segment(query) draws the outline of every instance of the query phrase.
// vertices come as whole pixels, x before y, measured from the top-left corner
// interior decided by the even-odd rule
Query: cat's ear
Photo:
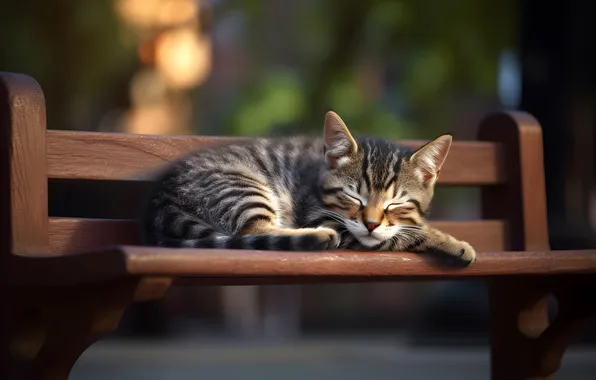
[[[324,129],[324,135],[325,157],[330,168],[335,168],[350,160],[350,156],[356,153],[357,149],[357,144],[342,119],[334,111],[329,111],[326,115]]]
[[[423,182],[427,185],[433,185],[436,180],[448,154],[452,143],[452,136],[448,134],[441,136],[421,147],[411,156],[410,160],[416,167],[416,169],[419,173]]]

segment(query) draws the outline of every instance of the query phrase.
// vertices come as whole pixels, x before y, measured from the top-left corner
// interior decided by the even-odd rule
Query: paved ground
[[[409,348],[397,341],[378,338],[335,339],[303,339],[292,343],[236,342],[221,339],[198,342],[192,339],[162,342],[150,341],[111,341],[98,343],[85,353],[75,368],[70,380],[130,380],[134,379],[153,380],[193,380],[197,379],[222,380],[325,380],[330,379],[353,380],[424,380],[437,379],[446,380],[489,379],[488,351],[486,347],[444,348]],[[576,349],[569,352],[557,380],[596,380],[596,349]]]

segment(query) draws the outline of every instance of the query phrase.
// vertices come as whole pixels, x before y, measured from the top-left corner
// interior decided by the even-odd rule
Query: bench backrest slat
[[[147,173],[189,151],[239,139],[211,137],[186,136],[136,135],[131,134],[60,131],[47,131],[48,178],[96,180],[120,180],[143,179]],[[502,150],[500,144],[489,142],[466,142],[455,141],[439,178],[439,183],[451,185],[493,185],[505,182],[506,177],[503,168]],[[421,146],[424,141],[399,141],[404,145],[415,147]]]
[[[137,223],[133,220],[118,220],[75,218],[49,218],[49,238],[50,252],[54,254],[66,254],[93,250],[109,241],[113,245],[140,245],[140,233]],[[507,222],[500,220],[477,220],[475,221],[440,221],[432,222],[432,225],[463,240],[469,241],[479,251],[501,251],[507,249]]]

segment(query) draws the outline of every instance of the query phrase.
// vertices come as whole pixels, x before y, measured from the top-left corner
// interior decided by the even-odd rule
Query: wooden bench
[[[483,220],[469,221],[437,221],[433,224],[474,245],[479,253],[477,262],[469,268],[452,267],[425,256],[408,253],[342,252],[259,252],[255,251],[168,249],[141,246],[135,221],[59,218],[48,215],[48,180],[67,179],[95,183],[100,180],[141,180],[150,171],[187,151],[211,144],[218,139],[192,136],[155,136],[46,130],[44,95],[38,84],[27,76],[0,73],[0,175],[0,272],[1,309],[0,379],[65,379],[81,353],[96,340],[115,330],[124,309],[135,301],[160,298],[172,284],[213,285],[388,281],[423,279],[481,278],[490,281],[492,376],[493,380],[546,379],[558,369],[564,350],[574,335],[596,311],[595,303],[588,291],[596,282],[596,251],[550,251],[546,217],[541,130],[537,121],[525,113],[498,113],[485,118],[479,128],[479,141],[455,142],[440,178],[440,185],[481,186]],[[550,322],[545,302],[550,295],[558,300],[558,316]],[[406,145],[417,146],[423,142],[405,141]]]

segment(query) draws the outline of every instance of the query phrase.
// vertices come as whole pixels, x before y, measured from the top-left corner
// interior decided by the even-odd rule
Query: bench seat
[[[502,276],[542,276],[580,274],[596,274],[596,250],[526,252],[480,252],[476,263],[467,268],[459,267],[432,255],[396,252],[315,251],[311,252],[263,251],[251,251],[220,249],[180,249],[133,246],[117,246],[94,251],[63,256],[19,256],[16,261],[17,268],[13,283],[26,286],[58,286],[107,281],[131,276],[172,277],[185,284],[224,285],[283,283],[354,282],[418,279],[479,278],[489,279]]]

